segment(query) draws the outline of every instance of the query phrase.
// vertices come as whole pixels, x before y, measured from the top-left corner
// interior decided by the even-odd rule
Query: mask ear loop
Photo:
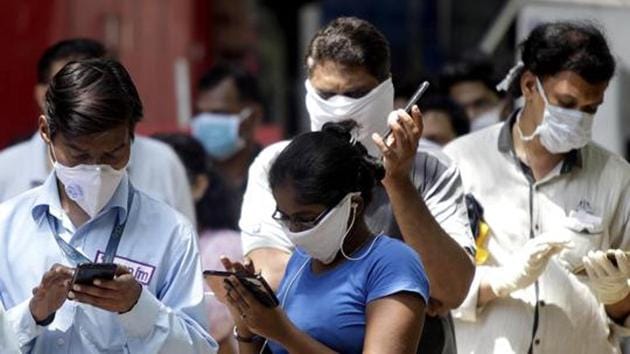
[[[306,259],[300,267],[294,276],[288,284],[286,288],[286,290],[282,298],[279,307],[284,308],[288,294],[292,287],[294,283],[302,272],[305,267],[309,262],[310,258],[310,256],[306,256],[305,255]],[[268,339],[265,339],[265,340],[258,354],[263,354],[264,350],[268,343]],[[298,251],[302,256],[304,254]],[[295,249],[298,250],[297,246]]]
[[[517,130],[522,141],[529,142],[533,140],[540,132],[541,127],[544,123],[544,115],[543,118],[543,122],[537,126],[534,132],[530,136],[525,136],[521,129],[520,124],[520,119],[522,114],[522,110],[517,116],[516,122]],[[540,79],[536,76],[536,84],[537,90],[543,100],[545,106],[545,110],[547,110],[547,106],[549,106],[549,102],[546,96],[546,94],[542,86]]]
[[[374,238],[367,251],[362,255],[358,257],[352,257],[347,255],[343,249],[343,245],[347,236],[354,225],[356,218],[358,204],[354,202],[352,204],[353,215],[352,219],[351,224],[345,234],[342,238],[340,244],[340,252],[347,260],[352,261],[359,261],[365,258],[369,254],[373,247],[376,241],[381,235]]]

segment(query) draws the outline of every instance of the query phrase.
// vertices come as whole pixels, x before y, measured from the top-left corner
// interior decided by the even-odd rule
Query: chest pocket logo
[[[602,217],[595,214],[588,201],[582,199],[576,208],[570,211],[568,216],[565,219],[564,226],[570,234],[574,245],[572,249],[564,250],[559,256],[562,262],[571,271],[582,266],[582,257],[592,250],[601,248],[603,229]]]

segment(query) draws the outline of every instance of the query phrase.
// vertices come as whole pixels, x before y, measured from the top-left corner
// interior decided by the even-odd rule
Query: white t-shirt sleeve
[[[284,233],[279,223],[272,218],[276,205],[268,181],[268,174],[274,160],[289,143],[289,141],[282,141],[265,148],[254,161],[248,170],[248,181],[244,195],[239,223],[244,256],[257,248],[274,248],[291,253],[293,246]]]

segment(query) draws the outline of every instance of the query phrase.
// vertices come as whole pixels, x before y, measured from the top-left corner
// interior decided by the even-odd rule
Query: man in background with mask
[[[230,203],[235,209],[230,211],[230,225],[236,225],[247,181],[247,170],[262,148],[255,141],[255,131],[264,113],[257,79],[239,68],[225,64],[220,64],[213,67],[203,75],[199,82],[198,89],[199,93],[195,105],[199,114],[193,117],[191,124],[191,132],[203,145],[215,170],[225,183],[226,189],[222,192],[226,193]]]
[[[479,266],[469,293],[462,306],[455,312],[458,353],[619,353],[618,337],[630,335],[630,285],[630,257],[625,253],[630,247],[630,165],[620,157],[591,142],[591,132],[594,115],[604,99],[604,94],[615,69],[615,61],[601,32],[590,24],[560,22],[543,24],[535,28],[521,46],[521,62],[509,77],[512,93],[525,99],[523,108],[515,110],[505,123],[490,127],[459,139],[446,146],[444,151],[455,160],[461,171],[465,191],[472,194],[482,206],[484,220],[491,230],[483,248],[489,252],[486,262]]]
[[[188,188],[186,175],[182,164],[169,146],[153,139],[137,135],[131,147],[131,160],[128,170],[129,175],[136,187],[157,199],[165,202],[182,213],[195,223],[195,216],[192,197]],[[49,161],[47,149],[39,134],[35,134],[29,140],[8,148],[0,152],[0,202],[22,193],[43,183],[51,171],[52,166]],[[38,81],[34,87],[34,98],[41,112],[44,112],[44,102],[49,83],[57,72],[70,61],[102,57],[106,56],[106,51],[101,43],[91,39],[75,38],[58,42],[46,49],[38,61],[37,74]]]
[[[510,108],[506,99],[500,96],[495,87],[496,83],[494,77],[494,65],[486,55],[471,53],[459,60],[445,65],[440,75],[439,82],[442,90],[464,109],[470,122],[470,131],[475,131],[502,121]]]
[[[452,324],[447,310],[457,307],[465,296],[474,272],[474,265],[470,256],[475,251],[464,203],[458,171],[442,156],[416,151],[415,143],[405,157],[391,155],[380,139],[388,128],[388,115],[393,111],[394,91],[390,74],[389,46],[383,34],[365,20],[344,17],[336,19],[318,32],[311,42],[307,55],[306,105],[311,121],[311,130],[320,130],[325,122],[354,119],[360,127],[355,138],[365,146],[372,156],[380,156],[383,148],[386,153],[386,176],[381,185],[374,189],[374,198],[367,210],[367,222],[374,233],[384,233],[402,239],[421,255],[431,286],[430,314],[435,315],[426,318],[420,347],[423,353],[454,353]],[[276,206],[269,187],[267,174],[274,159],[289,142],[285,141],[270,146],[263,151],[251,166],[239,224],[242,230],[243,250],[272,286],[276,286],[282,277],[293,247],[280,225],[272,216]],[[392,115],[409,123],[412,118],[403,111]],[[398,130],[403,128],[393,119],[390,124]],[[416,109],[411,113],[420,117],[420,111]],[[381,149],[374,141],[381,142]]]
[[[54,76],[46,93],[45,112],[39,119],[39,132],[54,168],[42,185],[0,204],[0,297],[0,303],[5,309],[8,322],[14,330],[21,351],[32,353],[56,352],[79,353],[127,352],[138,353],[214,353],[218,349],[215,341],[207,334],[200,263],[194,228],[187,219],[165,204],[148,196],[134,187],[126,172],[136,125],[142,116],[142,105],[137,91],[126,70],[116,61],[104,59],[91,59],[67,64]],[[118,263],[115,277],[111,280],[95,278],[91,283],[73,283],[73,269],[81,263]]]

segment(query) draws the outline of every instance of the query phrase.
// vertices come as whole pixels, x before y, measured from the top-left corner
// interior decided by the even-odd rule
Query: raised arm
[[[422,133],[422,115],[415,105],[412,111],[413,118],[402,111],[397,111],[399,122],[389,122],[394,136],[386,144],[378,134],[373,137],[382,152],[386,175],[382,182],[388,194],[396,220],[405,242],[421,256],[431,285],[431,297],[439,302],[442,311],[458,307],[466,296],[474,274],[475,267],[471,257],[453,238],[448,235],[432,215],[410,179],[419,139]]]

